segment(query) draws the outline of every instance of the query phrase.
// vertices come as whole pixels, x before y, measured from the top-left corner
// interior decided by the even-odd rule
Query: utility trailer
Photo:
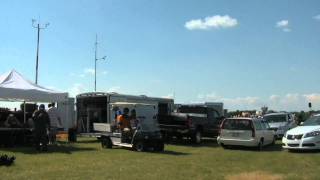
[[[91,133],[89,135],[94,135],[95,131],[94,130],[94,124],[99,123],[109,124],[115,119],[115,115],[112,112],[111,108],[111,104],[117,102],[140,103],[148,104],[152,104],[156,105],[157,109],[157,113],[159,118],[165,117],[173,111],[174,107],[174,99],[162,98],[150,97],[143,95],[139,96],[114,93],[94,92],[89,93],[85,93],[77,95],[76,100],[77,118],[78,132],[83,134],[84,133]]]

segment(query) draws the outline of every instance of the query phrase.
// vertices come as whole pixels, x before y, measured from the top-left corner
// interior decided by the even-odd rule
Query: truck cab
[[[217,137],[220,128],[220,124],[223,118],[220,114],[215,108],[206,105],[202,105],[196,104],[197,105],[190,104],[192,105],[181,105],[177,108],[176,112],[172,113],[166,120],[161,120],[160,123],[161,130],[167,139],[172,139],[170,138],[174,136],[180,139],[184,137],[191,138],[192,142],[199,144],[201,141],[202,137]]]

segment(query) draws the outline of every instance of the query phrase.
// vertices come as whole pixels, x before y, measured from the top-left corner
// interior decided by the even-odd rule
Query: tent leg
[[[24,100],[24,124],[26,124],[26,102]]]

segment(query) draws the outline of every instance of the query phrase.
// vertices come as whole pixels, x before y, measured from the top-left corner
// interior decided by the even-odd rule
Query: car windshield
[[[284,115],[268,115],[270,116],[265,116],[264,119],[269,123],[273,123],[286,122],[287,119],[285,118],[288,116]]]
[[[302,126],[316,126],[320,125],[320,116],[314,116],[310,118],[305,121]]]
[[[251,121],[246,119],[226,119],[224,123],[222,129],[233,130],[251,130],[252,128]]]

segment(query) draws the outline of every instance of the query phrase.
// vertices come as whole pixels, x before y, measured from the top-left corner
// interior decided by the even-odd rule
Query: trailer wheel
[[[143,152],[145,149],[145,144],[141,141],[139,141],[134,144],[134,149],[139,152]]]
[[[111,139],[108,137],[101,137],[101,142],[102,148],[106,148],[111,149],[113,144],[112,143]]]

